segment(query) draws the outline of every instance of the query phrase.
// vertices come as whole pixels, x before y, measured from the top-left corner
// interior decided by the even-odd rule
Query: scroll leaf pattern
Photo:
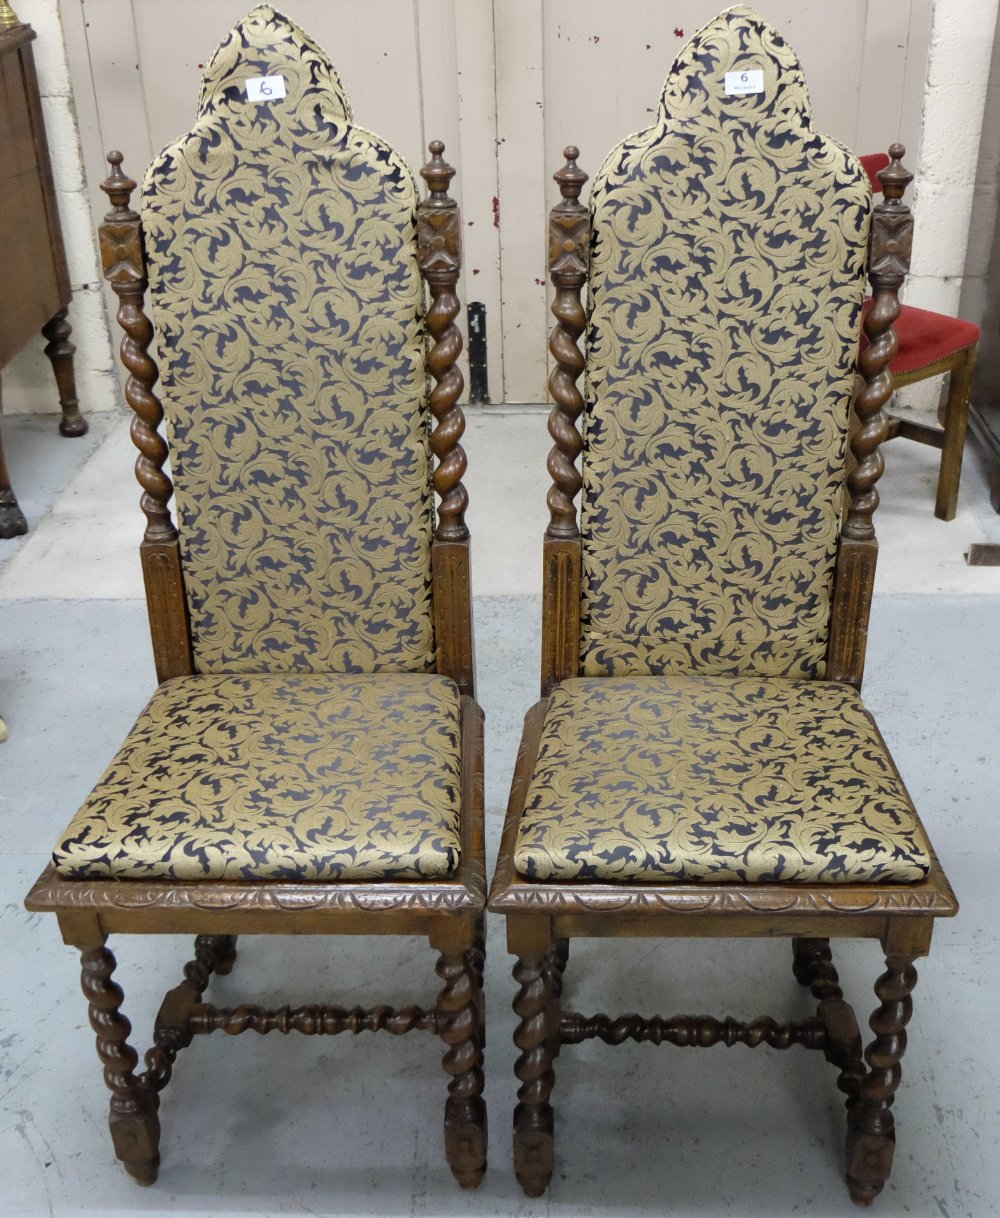
[[[572,679],[558,686],[552,695],[517,840],[514,865],[521,874],[534,880],[687,881],[802,883],[911,882],[925,878],[930,866],[928,845],[905,788],[860,698],[851,687],[833,682],[681,675],[652,678]]]
[[[434,663],[429,564],[432,517],[423,327],[423,289],[416,261],[416,186],[402,159],[383,141],[353,124],[350,108],[330,61],[309,37],[266,4],[253,10],[225,39],[206,70],[196,125],[153,160],[142,193],[152,301],[158,332],[185,575],[197,671],[428,671]],[[248,77],[283,76],[287,97],[256,105],[245,98]]]
[[[858,160],[833,141],[811,130],[808,93],[796,58],[779,34],[748,8],[738,7],[713,20],[684,49],[667,80],[657,120],[613,149],[593,185],[587,404],[584,419],[582,670],[585,675],[638,675],[677,671],[810,677],[823,676],[844,470],[846,434],[857,348],[871,197]],[[761,94],[725,96],[725,73],[762,68],[765,87]]]
[[[73,878],[209,880],[376,880],[441,878],[453,873],[459,859],[460,758],[459,693],[450,678],[418,674],[336,676],[293,674],[180,676],[161,685],[111,764],[63,836],[52,857],[60,874]]]

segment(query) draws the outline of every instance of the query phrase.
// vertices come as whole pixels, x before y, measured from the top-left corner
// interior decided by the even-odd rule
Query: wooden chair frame
[[[887,439],[903,437],[938,449],[941,453],[935,501],[935,516],[945,521],[951,521],[956,513],[964,449],[968,426],[972,381],[979,345],[974,343],[951,352],[937,360],[905,373],[892,372],[893,390],[945,375],[949,377],[946,395],[938,413],[939,427],[914,421],[887,411],[888,425]],[[882,155],[861,158],[870,177],[876,165],[889,159]],[[876,177],[873,181],[873,191],[881,189]]]
[[[951,353],[926,366],[904,374],[892,374],[893,388],[897,389],[942,375],[949,375],[947,392],[941,413],[942,427],[936,427],[889,413],[887,439],[902,437],[933,447],[941,451],[935,501],[935,516],[944,521],[952,520],[956,513],[965,441],[967,432],[972,381],[978,349],[976,344]]]
[[[82,983],[111,1100],[110,1123],[115,1150],[128,1172],[143,1185],[154,1182],[159,1162],[159,1094],[169,1081],[177,1054],[199,1033],[283,1030],[321,1035],[382,1029],[396,1035],[415,1029],[438,1034],[446,1046],[442,1064],[450,1079],[445,1115],[445,1150],[452,1172],[463,1187],[477,1187],[486,1168],[486,1117],[483,1090],[484,1005],[482,991],[484,954],[483,715],[475,700],[467,494],[462,483],[467,461],[460,443],[465,421],[457,402],[464,384],[457,363],[463,344],[457,327],[461,224],[458,207],[447,191],[455,171],[443,160],[444,144],[434,141],[430,161],[421,171],[430,192],[417,209],[418,264],[431,294],[425,322],[432,341],[427,360],[434,382],[428,401],[436,422],[430,442],[437,461],[432,480],[440,501],[432,550],[432,582],[439,673],[450,676],[461,690],[461,861],[455,878],[438,882],[203,882],[64,879],[49,866],[26,898],[28,910],[56,912],[64,941],[82,952]],[[164,414],[154,390],[159,371],[149,352],[154,330],[144,308],[147,279],[142,222],[129,203],[136,184],[121,171],[122,154],[111,152],[111,174],[101,185],[113,204],[99,233],[105,275],[119,299],[118,320],[125,333],[120,352],[129,374],[124,395],[135,413],[131,433],[139,453],[136,468],[147,524],[141,552],[157,675],[160,682],[195,671],[178,535],[168,509],[173,487],[163,467],[169,449],[158,431]],[[220,1009],[203,1000],[211,973],[229,973],[238,934],[424,935],[438,955],[436,971],[444,985],[435,1007],[351,1009],[329,1004],[270,1010],[254,1006]],[[195,952],[182,981],[163,999],[142,1074],[113,973],[117,963],[106,942],[111,934],[196,934]]]
[[[518,826],[535,764],[550,691],[561,681],[579,675],[581,538],[574,500],[583,482],[575,463],[584,446],[576,424],[585,404],[576,382],[586,363],[578,342],[587,322],[581,297],[588,275],[591,221],[579,195],[588,176],[577,166],[578,149],[569,146],[566,165],[555,175],[562,198],[549,217],[549,270],[554,285],[551,392],[550,519],[544,539],[542,700],[528,712],[510,793],[507,816],[488,908],[506,916],[508,951],[518,957],[515,967],[519,1091],[514,1117],[514,1167],[525,1193],[536,1197],[546,1189],[553,1171],[553,1063],[562,1046],[595,1037],[613,1045],[628,1039],[690,1046],[767,1044],[781,1048],[796,1044],[820,1050],[837,1069],[848,1115],[848,1183],[853,1200],[866,1205],[881,1191],[891,1169],[894,1142],[892,1104],[898,1083],[916,973],[912,962],[929,951],[934,918],[957,913],[955,897],[936,858],[926,879],[918,883],[795,884],[535,882],[518,876],[513,861]],[[776,937],[792,938],[794,975],[818,1000],[816,1016],[801,1023],[697,1017],[587,1016],[561,1009],[562,976],[573,937]],[[872,216],[868,271],[875,301],[864,323],[870,343],[858,362],[864,383],[854,403],[858,423],[850,443],[857,464],[847,477],[848,503],[838,548],[826,679],[861,686],[877,549],[873,523],[883,462],[878,448],[888,435],[885,405],[893,390],[888,368],[897,348],[892,327],[900,309],[898,294],[909,266],[913,221],[902,195],[913,176],[901,165],[902,145],[892,146],[890,164],[880,175],[885,194]],[[887,967],[874,986],[878,1004],[870,1019],[874,1037],[864,1054],[857,1019],[842,994],[828,944],[831,937],[876,939],[881,943]]]

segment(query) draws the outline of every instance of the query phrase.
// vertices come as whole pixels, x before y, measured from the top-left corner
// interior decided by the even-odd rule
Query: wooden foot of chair
[[[70,437],[84,435],[88,430],[88,424],[80,412],[76,391],[73,359],[76,349],[70,338],[72,329],[67,317],[67,309],[62,309],[42,328],[42,334],[47,340],[45,353],[52,365],[57,384],[62,414],[59,430],[62,435]]]
[[[558,998],[554,979],[561,976],[554,959],[555,953],[544,955],[520,956],[512,972],[520,988],[512,1006],[521,1019],[514,1035],[514,1043],[521,1051],[515,1065],[515,1073],[521,1083],[513,1120],[514,1167],[517,1178],[527,1196],[540,1196],[549,1184],[554,1168],[554,1115],[549,1100],[554,1083],[554,1040],[558,1037],[559,1019]]]
[[[104,1068],[104,1079],[111,1093],[109,1124],[115,1152],[129,1174],[143,1186],[155,1182],[159,1164],[159,1140],[158,1097],[155,1091],[134,1075],[139,1056],[127,1041],[132,1027],[120,1010],[123,994],[121,988],[111,980],[116,964],[113,954],[105,946],[82,952],[82,989],[88,1001],[90,1023],[96,1035],[97,1051]]]
[[[900,1063],[906,1048],[906,1026],[912,1013],[911,993],[917,980],[917,974],[910,958],[889,956],[886,961],[886,970],[876,983],[875,992],[881,1003],[869,1020],[875,1038],[864,1054],[870,1070],[861,1085],[860,1103],[849,1115],[847,1180],[852,1200],[861,1205],[869,1205],[882,1190],[890,1175],[895,1143],[894,1120],[891,1109],[901,1075]]]
[[[445,984],[437,1003],[439,1034],[448,1047],[442,1065],[451,1078],[444,1122],[446,1157],[453,1175],[463,1188],[476,1188],[480,1183],[487,1167],[487,1119],[484,1099],[483,1042],[482,951],[475,947],[465,952],[441,954],[435,971]]]
[[[952,520],[956,514],[963,455],[967,429],[972,378],[977,350],[974,345],[967,353],[963,363],[950,372],[946,405],[944,415],[944,432],[936,495],[935,516],[946,521]]]

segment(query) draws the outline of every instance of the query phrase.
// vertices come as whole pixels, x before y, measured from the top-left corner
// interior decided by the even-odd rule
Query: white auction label
[[[764,92],[764,74],[762,69],[750,69],[743,71],[726,72],[725,77],[725,89],[727,95],[744,95],[760,93]]]
[[[286,96],[285,80],[281,75],[247,78],[246,85],[246,94],[249,101],[257,103],[269,102]]]

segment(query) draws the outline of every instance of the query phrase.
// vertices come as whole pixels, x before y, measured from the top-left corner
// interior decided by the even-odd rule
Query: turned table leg
[[[80,412],[76,391],[73,359],[76,349],[70,338],[72,329],[67,316],[67,309],[61,309],[42,329],[42,335],[48,341],[44,352],[51,362],[57,383],[62,415],[59,428],[62,435],[71,437],[86,434],[89,425]]]
[[[446,1157],[453,1175],[463,1188],[476,1188],[482,1180],[487,1164],[487,1119],[484,1099],[483,1046],[482,953],[476,946],[467,951],[441,953],[435,970],[445,984],[437,1003],[438,1033],[448,1047],[443,1057],[443,1067],[451,1077],[444,1121]]]
[[[905,1028],[912,1014],[911,994],[917,979],[917,974],[909,957],[887,956],[885,971],[875,984],[875,992],[881,1003],[870,1019],[870,1026],[876,1037],[864,1054],[870,1070],[861,1083],[860,1102],[849,1116],[847,1180],[852,1200],[861,1205],[869,1205],[882,1190],[891,1172],[895,1141],[894,1120],[891,1109],[901,1076],[901,1062],[907,1043]]]
[[[142,1083],[134,1074],[139,1056],[127,1041],[132,1027],[120,1010],[123,997],[122,989],[111,980],[116,964],[113,953],[104,946],[82,952],[82,989],[88,1000],[90,1024],[96,1035],[98,1055],[104,1067],[104,1078],[111,1095],[109,1122],[115,1152],[131,1176],[141,1184],[148,1185],[155,1181],[159,1164],[159,1141],[158,1096],[152,1088]]]

